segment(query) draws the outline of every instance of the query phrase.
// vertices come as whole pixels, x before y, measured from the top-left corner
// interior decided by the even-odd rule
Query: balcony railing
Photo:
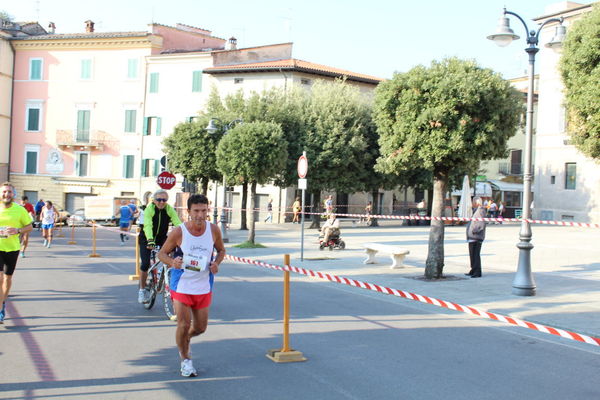
[[[509,176],[510,175],[522,175],[523,173],[522,164],[512,164],[508,162],[500,162],[498,172],[501,174]]]
[[[92,131],[83,131],[63,130],[57,130],[56,140],[57,142],[57,146],[64,149],[85,150],[90,151],[95,150],[100,151],[104,151],[104,132]]]

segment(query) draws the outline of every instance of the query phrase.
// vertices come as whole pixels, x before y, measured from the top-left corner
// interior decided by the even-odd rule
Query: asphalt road
[[[133,273],[133,244],[119,248],[117,234],[101,231],[98,251],[102,258],[89,258],[89,238],[79,237],[77,246],[66,245],[66,238],[58,239],[53,249],[43,249],[36,232],[28,255],[18,263],[6,324],[0,330],[0,399],[379,399],[599,399],[600,350],[590,345],[569,343],[554,337],[413,302],[312,279],[294,276],[292,280],[291,345],[309,359],[303,363],[277,364],[264,357],[268,350],[282,346],[282,273],[252,266],[225,263],[217,276],[208,332],[192,342],[194,364],[201,374],[196,378],[181,378],[174,338],[175,324],[167,320],[161,308],[161,298],[150,312],[136,302],[136,287],[127,277]]]

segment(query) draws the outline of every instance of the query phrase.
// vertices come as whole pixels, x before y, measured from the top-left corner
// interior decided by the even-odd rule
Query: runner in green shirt
[[[15,190],[14,186],[8,182],[4,182],[0,187],[1,202],[0,205],[0,301],[2,301],[2,306],[0,310],[0,323],[3,323],[5,316],[5,303],[9,293],[12,283],[12,278],[17,262],[21,247],[19,237],[20,233],[27,233],[32,231],[32,218],[24,207],[13,202]]]

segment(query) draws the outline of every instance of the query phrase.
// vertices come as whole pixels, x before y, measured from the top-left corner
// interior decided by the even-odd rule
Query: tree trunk
[[[379,205],[379,189],[373,189],[372,194],[373,201],[372,206],[371,214],[375,214],[376,215],[380,214]],[[371,226],[379,226],[378,222],[376,218],[371,218],[370,225]]]
[[[312,201],[313,206],[311,210],[311,211],[316,214],[312,216],[312,222],[310,226],[309,225],[309,229],[320,229],[320,225],[321,215],[319,214],[321,205],[320,196],[320,191],[315,191],[312,194],[313,203]]]
[[[426,207],[427,215],[432,216],[433,205],[434,189],[435,188],[431,188],[427,190],[427,200]],[[430,225],[430,221],[425,220],[423,221],[424,225]],[[443,198],[444,194],[443,196],[442,194],[442,200]]]
[[[208,193],[208,189],[209,179],[207,178],[203,178],[201,181],[201,193],[205,195],[209,194]]]
[[[249,208],[250,212],[250,227],[247,242],[254,244],[255,242],[255,226],[256,214],[254,210],[256,207],[256,194],[257,182],[253,181],[250,186],[250,204]]]
[[[248,192],[248,185],[246,181],[242,185],[242,189],[241,210],[241,221],[240,230],[248,230],[247,225],[247,221],[246,217],[247,215],[246,211]]]
[[[425,276],[426,279],[438,279],[442,277],[444,264],[444,222],[441,220],[432,220],[431,225],[429,239],[428,256],[426,261]],[[444,196],[447,190],[447,184],[448,176],[446,171],[434,171],[433,184],[433,197],[431,204],[432,210],[430,215],[433,217],[441,217],[443,212],[444,200]]]

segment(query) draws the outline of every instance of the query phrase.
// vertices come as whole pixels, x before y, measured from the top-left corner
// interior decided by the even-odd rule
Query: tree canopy
[[[187,181],[194,182],[202,181],[203,190],[205,193],[208,180],[221,180],[221,174],[217,168],[216,156],[215,152],[222,135],[221,133],[211,134],[207,132],[205,128],[208,124],[209,118],[205,116],[200,116],[192,122],[184,122],[177,125],[174,129],[173,133],[163,140],[164,151],[168,159],[169,168],[172,172],[179,173],[185,177]]]
[[[506,156],[508,139],[515,134],[522,114],[522,102],[518,93],[499,75],[490,70],[479,67],[475,62],[452,58],[432,63],[430,67],[418,66],[406,73],[395,74],[391,80],[381,83],[376,90],[374,116],[380,136],[381,155],[377,162],[377,170],[401,176],[419,168],[431,171],[433,177],[434,197],[432,203],[432,217],[442,216],[444,199],[450,175],[475,174],[481,160],[498,158]],[[429,253],[425,274],[426,278],[440,278],[443,270],[443,240],[444,226],[442,221],[432,221],[429,244]]]
[[[568,119],[568,131],[576,147],[587,156],[596,159],[600,159],[600,28],[600,6],[595,5],[591,12],[572,24],[567,33],[559,66],[565,88],[565,95]]]

